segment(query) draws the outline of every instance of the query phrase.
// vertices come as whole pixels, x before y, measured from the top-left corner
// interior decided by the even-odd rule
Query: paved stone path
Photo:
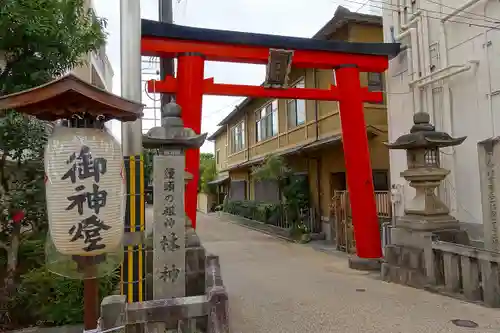
[[[199,214],[197,230],[207,250],[220,256],[224,282],[229,291],[232,333],[287,333],[324,332],[355,333],[368,332],[372,333],[463,332],[500,332],[500,310],[490,309],[412,288],[386,283],[367,273],[349,270],[345,256],[322,253],[304,245],[289,243],[272,237],[219,219],[213,215]],[[479,328],[460,328],[450,322],[454,319],[467,319],[477,323]]]

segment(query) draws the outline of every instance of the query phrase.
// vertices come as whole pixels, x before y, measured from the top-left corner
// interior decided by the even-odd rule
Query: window
[[[368,75],[368,90],[371,91],[383,91],[382,73],[377,73],[369,72]]]
[[[369,72],[367,76],[368,76],[368,91],[375,92],[379,92],[383,91],[383,74],[381,73],[377,73]],[[374,103],[377,104],[382,104],[385,102],[383,101],[380,103]]]
[[[229,199],[233,201],[242,200],[246,200],[247,198],[247,185],[245,180],[231,180],[230,184],[229,195]]]
[[[373,170],[372,172],[373,178],[374,190],[377,191],[388,191],[389,189],[389,182],[388,171],[382,170]]]
[[[235,153],[244,149],[245,145],[245,131],[244,122],[242,121],[231,129],[231,153]]]
[[[287,102],[288,124],[288,128],[292,128],[296,127],[305,123],[306,119],[306,104],[305,100],[288,100]],[[305,83],[303,78],[294,86],[297,88],[305,88]]]
[[[220,162],[219,157],[220,150],[218,150],[220,149],[216,150],[215,159],[216,165],[219,165]]]
[[[270,103],[261,109],[256,111],[256,141],[259,142],[267,139],[277,135],[278,133],[278,102],[279,101],[275,100]]]

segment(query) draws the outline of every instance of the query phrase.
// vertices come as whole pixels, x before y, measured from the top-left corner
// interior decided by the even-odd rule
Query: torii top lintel
[[[269,48],[276,48],[294,50],[293,66],[299,68],[307,68],[330,69],[346,64],[357,65],[360,71],[369,72],[384,72],[388,66],[388,59],[397,55],[400,51],[400,43],[355,43],[340,41],[329,41],[312,39],[230,31],[196,28],[143,19],[141,23],[142,35],[141,46],[142,56],[176,57],[177,54],[191,52],[203,54],[206,60],[215,61],[261,64],[268,64]]]

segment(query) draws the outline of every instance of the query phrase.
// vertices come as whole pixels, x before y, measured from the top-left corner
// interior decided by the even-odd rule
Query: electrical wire
[[[462,14],[455,15],[455,17],[467,19],[475,21],[491,23],[496,24],[500,24],[500,19],[496,18],[489,17],[482,15],[466,11],[462,11],[462,13],[480,17],[482,19],[469,17]],[[403,10],[407,8],[406,6],[399,5],[388,2],[381,0],[372,0],[370,1],[390,6],[395,7],[398,9],[384,8],[380,9],[384,9],[396,11],[399,13]],[[446,15],[443,12],[429,9],[425,9],[416,7],[416,10],[422,10],[428,13],[432,13],[440,15]],[[442,6],[453,10],[457,10],[459,8],[455,8],[451,6],[440,5]],[[439,5],[440,4],[431,0],[424,0],[431,3]],[[441,21],[442,17],[433,17]],[[469,24],[464,22],[455,22],[458,23],[462,23]],[[455,21],[448,20],[448,22],[453,22]],[[349,2],[352,0],[343,0]]]
[[[371,4],[369,6],[389,11],[401,13],[401,8],[405,8],[404,7],[380,0],[369,0],[362,2],[354,0],[344,0],[342,1],[362,6],[357,9],[358,12],[360,10],[371,2],[376,2],[387,6],[379,6]],[[473,18],[459,14],[454,17],[462,18],[478,22],[485,22],[489,23],[500,24],[500,20],[495,18],[490,17],[469,12],[463,10],[463,12],[477,17],[479,18]],[[225,111],[230,107],[233,108],[237,106],[241,101],[233,102],[201,117],[204,119],[215,116]],[[474,26],[492,29],[500,29],[500,26],[496,26],[486,25],[469,22],[465,22],[453,20],[448,20],[448,22],[452,22],[460,24],[466,24],[470,26]],[[148,62],[148,69],[152,68],[154,64],[159,65],[159,60],[155,61],[153,57],[150,57]],[[412,92],[408,91],[409,92],[383,92],[388,95],[403,94],[409,94]],[[153,101],[159,101],[155,97],[155,92],[152,97],[145,89],[146,96]],[[425,11],[429,13],[435,13],[442,16],[444,13],[437,11],[425,9]],[[442,17],[427,15],[429,19],[441,20]],[[443,5],[442,6],[454,10],[458,9],[451,6]],[[442,5],[432,0],[425,0],[431,3]],[[398,9],[385,7],[388,6],[395,7]],[[331,2],[338,4],[335,0]],[[182,0],[177,2],[179,3],[183,1]],[[150,75],[154,75],[151,72]]]
[[[356,10],[354,11],[357,13],[368,4],[371,0],[366,0],[364,4],[362,5]]]
[[[459,24],[464,24],[469,26],[473,26],[491,29],[500,30],[500,24],[496,26],[487,25],[476,23],[459,21],[450,19],[446,22],[451,22]],[[398,13],[401,13],[400,9],[389,8],[384,6],[377,6],[372,4],[371,7],[377,8]],[[468,20],[484,22],[488,22],[489,21],[475,19],[458,15],[455,16],[458,17],[464,18]],[[352,0],[343,0],[343,1],[359,5],[363,5],[363,3],[358,1]],[[427,14],[427,18],[441,21],[442,17],[438,17]],[[374,1],[383,3],[394,7],[399,8],[397,5],[389,4],[385,2],[373,0]],[[332,0],[333,3],[340,5],[337,1]],[[444,13],[438,12],[441,16]],[[424,10],[430,12],[436,12],[434,11]],[[495,22],[490,22],[493,23]]]
[[[483,18],[490,19],[499,23],[500,19],[500,18],[495,18],[484,15],[478,14],[468,11],[463,11],[463,13],[466,13],[475,16]],[[432,0],[425,0],[425,1],[450,9],[455,10],[459,9],[448,5],[442,4]]]
[[[480,22],[484,22],[496,24],[500,24],[500,18],[495,18],[482,15],[467,11],[464,10],[460,13],[455,15],[455,17],[478,21]],[[424,0],[430,3],[435,4],[452,10],[454,11],[459,9],[457,8],[439,3],[432,0]],[[417,8],[417,10],[422,10],[440,15],[446,15],[448,14],[441,11],[438,11],[429,9]],[[403,9],[405,9],[405,6],[399,6],[395,4],[389,3],[382,0],[371,0],[380,3],[386,4]],[[480,18],[472,18],[463,14],[467,14]],[[443,19],[439,16],[439,20]],[[453,22],[452,20],[448,22]]]

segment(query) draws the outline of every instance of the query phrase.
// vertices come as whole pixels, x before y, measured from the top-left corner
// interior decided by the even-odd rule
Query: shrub
[[[79,323],[83,322],[83,281],[68,279],[54,274],[45,269],[45,267],[42,267],[33,269],[22,275],[18,286],[16,295],[11,301],[10,307],[13,311],[10,312],[18,318],[11,319],[19,325],[29,325],[35,323],[45,326],[55,326]],[[119,280],[119,275],[117,271],[106,277],[99,278],[100,297],[104,297],[113,293]]]
[[[224,208],[223,206],[223,211],[233,215],[235,215],[265,223],[274,224],[276,225],[281,218],[282,212],[282,205],[278,204],[263,203],[261,202],[249,200],[241,200],[239,201],[228,201]]]

